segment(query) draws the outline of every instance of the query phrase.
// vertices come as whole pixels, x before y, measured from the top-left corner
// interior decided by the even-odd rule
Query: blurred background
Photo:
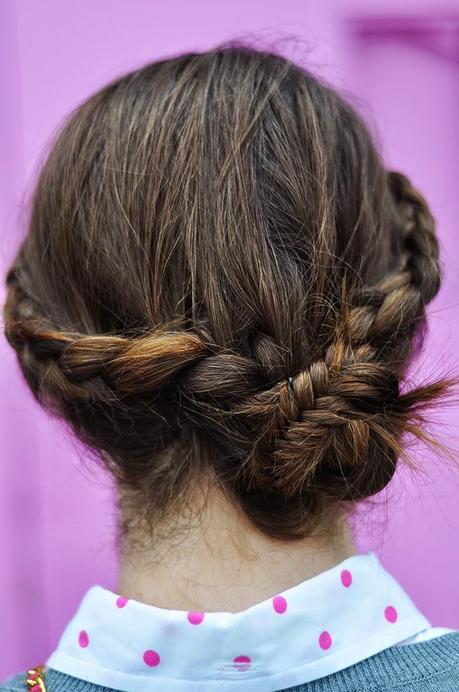
[[[405,171],[427,198],[437,220],[445,277],[439,296],[429,305],[429,336],[414,371],[427,378],[459,368],[459,188],[459,1],[407,0],[402,4],[393,0],[362,2],[354,0],[233,0],[228,4],[205,0],[76,0],[1,0],[0,5],[0,255],[2,277],[27,226],[27,208],[36,172],[62,117],[88,95],[119,74],[147,62],[190,50],[203,51],[224,40],[241,39],[285,54],[327,78],[356,106],[371,126],[387,165]],[[0,679],[46,660],[85,591],[94,582],[115,589],[117,558],[113,540],[115,519],[111,482],[89,461],[88,454],[69,439],[63,428],[39,409],[20,378],[15,356],[4,338],[2,325],[0,340],[1,395],[0,400]],[[374,550],[434,625],[459,628],[459,476],[446,461],[425,450],[412,449],[424,472],[414,475],[401,468],[389,488],[359,510],[355,522],[360,550]],[[451,406],[436,415],[441,440],[458,448],[458,407]],[[3,304],[4,288],[2,278],[0,293]]]

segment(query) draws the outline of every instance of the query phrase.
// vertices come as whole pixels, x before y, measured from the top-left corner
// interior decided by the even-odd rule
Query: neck
[[[125,536],[122,542],[120,569],[116,592],[126,597],[167,609],[215,612],[222,611],[237,612],[268,598],[332,567],[356,552],[347,520],[342,516],[334,522],[334,532],[318,532],[306,539],[286,541],[273,539],[261,533],[218,491],[213,491],[199,511],[199,521],[188,521],[174,534],[162,532],[163,537],[146,535],[140,531],[135,535]]]

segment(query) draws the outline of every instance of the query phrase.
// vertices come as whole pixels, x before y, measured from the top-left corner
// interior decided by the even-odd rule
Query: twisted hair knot
[[[286,424],[296,421],[300,418],[302,411],[314,408],[318,397],[325,396],[328,394],[328,383],[329,379],[327,366],[323,360],[317,360],[294,376],[290,376],[287,381],[282,383],[279,393],[279,414]]]

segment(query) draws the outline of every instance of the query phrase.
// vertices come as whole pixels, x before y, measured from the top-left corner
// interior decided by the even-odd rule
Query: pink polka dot
[[[187,617],[188,621],[193,625],[197,625],[201,624],[204,619],[204,613],[200,612],[188,612]]]
[[[121,596],[119,596],[116,601],[116,604],[118,608],[124,608],[127,603],[129,599],[125,597]]]
[[[332,638],[329,632],[328,631],[324,631],[320,634],[319,639],[319,646],[324,650],[326,650],[330,648],[332,644]]]
[[[152,650],[146,650],[143,655],[143,659],[146,665],[150,667],[154,667],[157,666],[160,662],[160,657],[158,653],[156,651]]]
[[[89,644],[89,637],[88,633],[84,630],[80,630],[78,640],[80,647],[84,648],[88,646]]]
[[[250,667],[251,663],[251,658],[245,655],[241,655],[234,658],[233,661],[235,665],[235,669],[236,668],[241,671],[245,671],[246,670]]]
[[[385,608],[384,613],[385,617],[388,622],[393,623],[397,620],[398,614],[396,610],[392,605],[389,605]]]
[[[352,575],[350,571],[346,569],[345,569],[341,571],[341,581],[343,585],[343,586],[348,587],[351,585],[352,581]]]
[[[287,600],[282,596],[279,595],[274,597],[272,602],[275,612],[279,614],[283,614],[287,609]]]

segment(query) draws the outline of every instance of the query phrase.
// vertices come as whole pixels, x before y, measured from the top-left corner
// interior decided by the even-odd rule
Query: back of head
[[[408,391],[402,387],[407,365],[423,338],[426,305],[439,290],[440,276],[434,221],[424,198],[401,172],[387,171],[364,123],[347,102],[321,79],[281,56],[240,46],[222,46],[204,53],[189,53],[147,65],[111,82],[80,105],[66,120],[43,167],[34,192],[28,232],[9,271],[4,327],[30,387],[39,402],[68,421],[77,436],[97,452],[141,511],[155,520],[177,509],[187,491],[205,481],[216,482],[261,531],[278,538],[305,537],[326,510],[378,493],[393,477],[405,433],[423,434],[420,419],[424,406],[444,392],[449,384],[442,380]]]

